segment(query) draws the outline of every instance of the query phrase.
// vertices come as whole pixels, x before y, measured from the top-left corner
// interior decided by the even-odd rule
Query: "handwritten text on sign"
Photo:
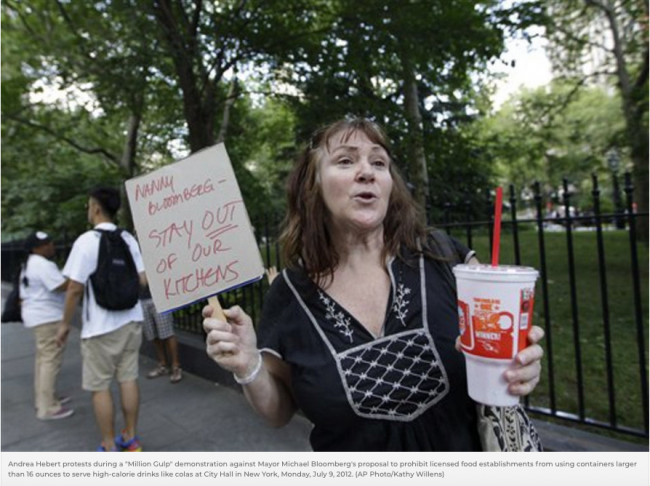
[[[220,292],[259,279],[263,274],[263,265],[237,182],[224,145],[220,144],[194,154],[183,160],[143,176],[126,181],[126,188],[154,302],[159,312],[174,309]]]

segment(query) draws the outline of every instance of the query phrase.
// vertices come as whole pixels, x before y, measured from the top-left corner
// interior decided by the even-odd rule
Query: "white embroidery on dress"
[[[419,415],[447,394],[449,389],[443,365],[438,358],[428,334],[422,329],[399,334],[346,351],[338,356],[339,365],[349,402],[355,412],[364,417],[394,420],[409,420]]]
[[[396,314],[397,317],[401,322],[404,327],[406,327],[406,323],[405,318],[408,314],[408,310],[407,306],[410,304],[410,300],[406,300],[406,296],[407,296],[411,293],[411,289],[405,286],[401,283],[399,283],[393,306],[393,310]]]
[[[342,311],[336,311],[335,303],[328,297],[319,290],[319,297],[325,306],[327,311],[326,316],[326,320],[334,320],[334,327],[338,328],[339,332],[348,338],[351,344],[353,341],[353,331],[350,324],[350,317],[346,318]]]

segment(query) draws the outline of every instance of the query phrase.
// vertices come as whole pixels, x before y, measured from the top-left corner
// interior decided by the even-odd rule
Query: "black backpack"
[[[430,239],[442,260],[440,262],[443,268],[443,275],[449,285],[456,291],[456,281],[452,270],[455,265],[462,263],[462,261],[458,252],[454,246],[449,235],[439,229],[435,229],[430,232]]]
[[[4,303],[2,314],[0,319],[2,323],[17,322],[22,322],[21,309],[20,287],[19,278],[22,270],[26,269],[26,262],[20,266],[12,278],[12,282],[13,286],[12,289]]]
[[[133,308],[137,304],[139,297],[139,276],[129,246],[121,235],[123,230],[119,228],[115,230],[97,230],[101,235],[97,267],[96,271],[89,277],[93,288],[96,302],[100,307],[110,310],[125,310]]]
[[[19,286],[15,284],[7,298],[5,302],[1,318],[1,323],[16,322],[22,322],[21,311],[21,307],[19,291]]]

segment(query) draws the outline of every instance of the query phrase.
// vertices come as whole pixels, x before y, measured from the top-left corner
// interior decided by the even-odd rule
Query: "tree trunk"
[[[649,183],[648,174],[648,132],[643,123],[643,112],[638,105],[643,102],[639,100],[635,89],[640,84],[648,84],[638,80],[633,85],[630,75],[623,47],[623,42],[620,36],[618,20],[615,15],[615,9],[609,1],[603,8],[609,24],[613,42],[613,51],[616,63],[616,74],[620,91],[626,125],[626,131],[633,164],[634,196],[638,213],[648,213],[648,187]],[[637,218],[637,233],[639,241],[648,242],[648,216]],[[645,76],[647,80],[647,68]]]
[[[191,88],[187,89],[182,87],[188,84],[181,82],[183,93],[184,116],[188,126],[190,149],[192,153],[215,144],[214,125],[214,108],[215,100],[213,99],[202,102],[197,93],[192,92],[197,91]]]
[[[236,76],[237,73],[235,69],[235,72],[232,83],[231,83],[227,97],[225,101],[225,104],[223,112],[222,121],[216,141],[216,143],[221,143],[225,141],[226,134],[228,129],[230,118],[231,109],[235,102],[238,94],[238,80]]]
[[[158,0],[155,5],[154,12],[162,30],[169,49],[169,54],[172,59],[182,92],[184,117],[188,126],[190,151],[194,152],[215,144],[214,123],[214,118],[216,107],[214,92],[214,86],[220,81],[215,79],[211,80],[206,76],[202,91],[199,85],[199,75],[194,69],[194,63],[199,62],[198,68],[200,73],[202,67],[200,55],[195,51],[195,39],[186,37],[174,14],[173,5],[167,0]]]
[[[402,56],[402,64],[404,71],[404,103],[405,113],[409,129],[409,135],[407,139],[409,158],[408,164],[412,182],[415,187],[414,195],[417,202],[425,209],[429,198],[429,183],[423,136],[422,117],[419,108],[419,98],[416,78],[413,69],[408,62]]]
[[[141,123],[142,115],[139,113],[132,113],[129,118],[128,124],[127,137],[122,155],[120,164],[126,171],[129,178],[133,177],[135,173],[135,160],[137,149],[137,141],[139,129]]]
[[[127,135],[120,163],[121,166],[126,170],[128,178],[132,178],[135,174],[135,161],[137,150],[137,139],[142,117],[142,113],[132,113],[129,118],[128,125]],[[134,228],[132,216],[125,185],[122,185],[121,190],[122,204],[121,225],[131,232]]]

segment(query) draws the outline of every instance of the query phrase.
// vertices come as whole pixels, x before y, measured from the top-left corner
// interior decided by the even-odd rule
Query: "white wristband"
[[[260,352],[258,350],[258,360],[252,372],[247,376],[243,378],[239,378],[236,374],[232,374],[236,382],[241,385],[247,385],[253,382],[257,377],[262,369],[263,361],[262,357]]]

